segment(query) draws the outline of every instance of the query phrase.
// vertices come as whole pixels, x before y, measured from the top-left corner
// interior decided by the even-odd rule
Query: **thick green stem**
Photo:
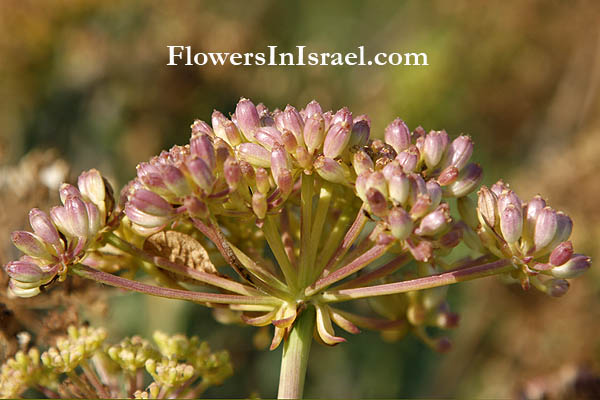
[[[298,399],[302,398],[305,379],[308,361],[315,321],[315,311],[314,307],[310,306],[304,310],[295,323],[287,339],[284,344],[281,367],[278,396],[279,399]]]
[[[314,187],[314,176],[312,175],[302,174],[301,191],[301,227],[300,246],[299,271],[299,278],[300,286],[306,285],[309,275],[309,265],[308,265],[310,250],[310,246],[316,246],[317,244],[311,242],[312,218],[312,214]]]

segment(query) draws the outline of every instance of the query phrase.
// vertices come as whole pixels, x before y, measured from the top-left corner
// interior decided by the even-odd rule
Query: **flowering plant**
[[[291,106],[271,112],[264,106],[242,98],[230,118],[215,110],[210,123],[194,121],[189,145],[176,146],[137,166],[137,177],[125,186],[116,202],[110,185],[95,169],[81,174],[77,187],[66,184],[59,189],[63,206],[53,208],[49,214],[35,208],[29,215],[33,232],[14,232],[13,242],[26,255],[4,266],[10,278],[10,289],[16,296],[31,297],[71,274],[116,287],[152,295],[195,302],[212,308],[226,307],[235,312],[239,322],[256,326],[274,325],[271,350],[283,343],[279,398],[301,398],[312,337],[328,346],[347,341],[335,332],[334,325],[353,335],[361,328],[393,332],[397,337],[410,331],[439,352],[450,348],[447,337],[431,337],[427,327],[454,328],[459,321],[445,300],[448,284],[496,275],[557,297],[566,293],[570,280],[590,267],[590,258],[574,252],[569,238],[573,224],[568,216],[549,207],[539,195],[525,204],[503,181],[479,188],[477,202],[467,196],[480,186],[483,168],[470,161],[474,144],[468,135],[451,139],[445,131],[426,131],[419,126],[411,132],[402,120],[396,119],[385,128],[384,140],[370,139],[370,119],[365,115],[355,116],[347,109],[324,112],[315,100],[299,111]],[[373,313],[364,316],[337,304],[366,298]],[[471,249],[474,256],[452,261],[452,251],[462,242]],[[155,285],[134,279],[140,269],[153,278]],[[167,389],[155,392],[167,397]]]

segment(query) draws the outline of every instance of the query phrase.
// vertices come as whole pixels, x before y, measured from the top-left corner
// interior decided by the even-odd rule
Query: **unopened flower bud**
[[[388,186],[389,196],[392,201],[396,204],[405,204],[408,198],[410,189],[410,185],[409,180],[405,174],[403,173],[393,175],[388,181]]]
[[[250,100],[242,98],[238,103],[236,107],[235,113],[236,123],[240,130],[247,140],[253,140],[255,131],[260,127],[260,118],[258,114],[257,110],[255,106]]]
[[[371,172],[374,168],[374,164],[372,160],[364,150],[360,150],[353,154],[353,159],[352,163],[355,171],[358,176],[364,172]]]
[[[224,164],[224,174],[226,181],[228,185],[231,190],[235,190],[237,188],[242,176],[240,167],[238,163],[234,157],[228,157]]]
[[[277,146],[272,150],[271,155],[271,171],[276,182],[279,176],[285,171],[290,171],[290,167],[288,159],[288,154],[283,146]]]
[[[42,240],[58,249],[63,247],[63,245],[58,232],[48,215],[44,212],[34,207],[29,213],[29,218],[30,224],[33,229],[35,234]]]
[[[567,261],[563,264],[559,266],[552,268],[551,271],[552,276],[557,278],[570,279],[577,277],[590,268],[591,264],[591,258],[587,256],[580,254],[575,254]]]
[[[569,287],[569,282],[564,279],[551,279],[543,282],[547,294],[553,297],[562,297],[568,291]]]
[[[419,218],[427,214],[432,207],[432,202],[430,197],[428,194],[418,193],[416,199],[413,204],[410,210],[410,215],[415,219]]]
[[[59,190],[59,194],[61,201],[64,205],[68,196],[82,197],[81,196],[81,194],[79,190],[74,186],[69,184],[63,183],[60,188]]]
[[[503,180],[499,180],[489,188],[498,198],[504,191],[506,191],[510,190],[510,188],[508,184],[506,184]]]
[[[573,247],[571,241],[566,241],[561,243],[557,246],[554,249],[551,253],[549,259],[550,264],[554,266],[559,266],[564,264],[570,259],[573,254]]]
[[[196,156],[203,160],[212,170],[216,167],[215,151],[212,139],[207,135],[198,135],[191,138],[190,141],[190,150],[191,154]]]
[[[348,145],[350,148],[354,146],[364,146],[368,142],[370,134],[370,122],[365,119],[360,119],[362,120],[355,121],[352,127],[350,135],[350,140]]]
[[[448,134],[444,131],[432,131],[426,136],[424,140],[423,151],[423,155],[426,165],[430,168],[434,168],[440,162],[445,151],[449,141]]]
[[[321,115],[322,113],[322,109],[319,103],[314,100],[313,100],[309,103],[308,103],[304,110],[307,119],[314,115],[315,114]]]
[[[387,217],[387,221],[391,232],[394,237],[399,240],[403,240],[407,238],[412,232],[413,224],[412,220],[410,216],[405,210],[401,208],[395,207],[389,213]]]
[[[182,197],[187,195],[192,191],[187,180],[184,175],[179,168],[172,165],[166,164],[161,167],[161,173],[165,186],[174,194],[178,197]]]
[[[172,206],[160,196],[155,193],[145,189],[139,189],[134,192],[129,201],[128,204],[140,211],[148,215],[164,217],[172,215],[173,210]],[[128,213],[127,215],[132,221],[138,223],[134,221]]]
[[[367,183],[370,173],[371,172],[365,172],[364,174],[358,175],[355,181],[355,188],[357,195],[363,202],[367,201],[366,195],[367,189],[368,191]]]
[[[190,127],[192,132],[192,136],[199,135],[207,135],[211,137],[215,136],[213,131],[209,124],[208,124],[204,121],[196,119],[194,122]]]
[[[85,203],[88,220],[88,230],[85,236],[92,237],[96,235],[100,230],[103,226],[103,221],[100,212],[94,203]]]
[[[411,146],[406,149],[398,153],[396,158],[406,173],[415,171],[420,157],[419,149],[415,146]]]
[[[341,155],[346,148],[349,142],[350,138],[350,127],[339,123],[335,124],[330,128],[325,137],[323,147],[323,154],[327,157],[332,159],[337,157]]]
[[[304,124],[301,116],[297,109],[291,105],[287,105],[284,111],[276,115],[275,120],[276,125],[278,129],[282,132],[286,130],[290,131],[294,136],[299,144],[297,145],[303,146],[304,142],[303,134],[304,130]]]
[[[85,203],[80,197],[68,196],[65,202],[66,215],[68,219],[68,226],[70,229],[70,234],[77,237],[86,237],[88,234],[89,222]]]
[[[398,161],[394,160],[394,161],[389,162],[385,165],[381,171],[384,175],[385,179],[389,181],[393,176],[397,175],[401,175],[403,174],[403,170]]]
[[[185,164],[191,176],[193,181],[207,194],[211,192],[215,181],[215,178],[212,170],[206,162],[199,158],[195,157],[187,160]]]
[[[266,194],[259,192],[254,192],[252,198],[252,207],[253,211],[258,218],[259,219],[264,219],[266,215],[267,209],[268,208]]]
[[[509,243],[515,243],[521,237],[523,221],[522,213],[521,209],[517,208],[514,204],[508,204],[503,210],[499,212],[500,220],[500,226],[502,234],[505,240]]]
[[[388,189],[386,180],[382,172],[377,171],[370,174],[367,182],[367,189],[374,188],[378,190],[384,197],[388,198]]]
[[[271,156],[269,151],[263,147],[257,144],[253,143],[242,143],[238,148],[238,155],[240,159],[249,163],[256,167],[270,168]]]
[[[30,232],[24,231],[16,231],[11,233],[11,237],[13,244],[20,250],[24,253],[32,257],[45,259],[48,260],[52,260],[52,257],[42,239],[36,235]]]
[[[448,148],[446,159],[446,165],[451,165],[455,167],[460,170],[465,166],[466,166],[472,154],[473,150],[473,142],[469,136],[460,136],[454,139]]]
[[[209,216],[209,210],[206,204],[194,196],[186,196],[183,203],[189,215],[196,218],[205,219]]]
[[[539,213],[537,217],[534,232],[534,243],[537,250],[541,249],[550,244],[556,233],[558,220],[556,212],[551,207],[544,207]]]
[[[313,159],[312,155],[303,147],[298,146],[295,153],[296,159],[296,160],[300,166],[302,168],[308,171],[312,169]]]
[[[16,286],[24,286],[22,284],[35,284],[35,286],[40,286],[46,283],[56,275],[57,268],[52,268],[45,272],[41,267],[31,262],[20,260],[9,262],[5,267],[5,269],[10,278],[18,282]]]
[[[479,219],[481,223],[486,225],[490,227],[490,228],[494,228],[497,220],[497,198],[495,194],[486,186],[482,186],[478,193],[478,203],[477,210]]]
[[[281,132],[273,127],[263,127],[258,130],[255,134],[255,138],[257,142],[268,150],[270,150],[277,145],[283,145],[283,141]]]
[[[350,183],[351,174],[350,170],[346,164],[337,161],[323,156],[319,156],[314,163],[314,167],[318,174],[324,179],[328,181],[333,183],[348,184]]]
[[[541,210],[546,207],[546,203],[541,196],[537,195],[526,204],[524,209],[525,213],[524,229],[524,237],[531,241],[533,238],[537,217]]]
[[[439,184],[434,180],[429,180],[426,184],[427,193],[429,196],[431,200],[431,209],[435,208],[436,207],[440,204],[442,197],[442,190]]]
[[[255,177],[256,181],[257,188],[259,192],[266,194],[270,189],[269,175],[267,171],[263,168],[257,168]]]
[[[282,142],[286,151],[291,154],[295,154],[298,148],[298,143],[294,135],[289,131],[284,131],[281,135]]]
[[[369,206],[371,213],[383,219],[387,214],[388,210],[387,209],[387,201],[385,196],[378,190],[372,187],[367,190],[366,194],[367,202]]]
[[[480,183],[483,177],[483,172],[481,167],[478,164],[472,163],[466,166],[461,172],[457,180],[451,185],[444,187],[444,192],[446,196],[459,197],[465,196],[474,190]]]
[[[385,137],[385,142],[392,146],[397,153],[399,153],[409,147],[411,141],[410,138],[410,132],[407,126],[401,119],[397,118],[385,128],[384,139]]]
[[[506,206],[511,205],[520,210],[522,210],[522,203],[519,197],[515,193],[514,191],[510,190],[505,190],[498,196],[497,205],[499,214],[501,214],[506,207]]]
[[[236,146],[241,143],[241,136],[237,127],[233,122],[228,119],[220,112],[215,110],[212,115],[211,120],[215,135],[225,141],[232,146]]]
[[[455,182],[459,175],[459,169],[452,165],[447,167],[443,170],[442,171],[438,177],[438,181],[441,186],[446,186],[451,184]]]
[[[80,174],[78,178],[78,184],[79,192],[86,198],[94,204],[98,205],[104,202],[106,196],[105,183],[99,171],[95,169],[91,169]]]
[[[448,205],[444,203],[445,204],[440,205],[436,210],[423,217],[419,226],[415,231],[416,234],[422,236],[433,236],[446,230],[451,220],[449,213]]]
[[[352,127],[353,123],[353,119],[352,114],[347,107],[343,107],[343,108],[337,111],[335,115],[334,114],[331,123],[333,125],[338,124],[344,127],[349,129]]]

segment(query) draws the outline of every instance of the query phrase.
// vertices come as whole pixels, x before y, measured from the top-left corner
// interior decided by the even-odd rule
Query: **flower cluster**
[[[209,387],[222,384],[233,372],[227,351],[213,353],[207,343],[201,341],[196,337],[188,338],[182,335],[169,336],[157,331],[154,336],[156,346],[137,336],[125,339],[115,346],[105,345],[106,331],[101,328],[69,326],[67,336],[58,339],[56,345],[40,355],[39,350],[34,347],[25,352],[21,351],[2,365],[0,372],[0,398],[14,398],[23,394],[26,389],[33,388],[50,397],[73,398],[124,398],[134,396],[140,398],[160,398],[172,394],[198,396]],[[154,379],[148,387],[144,385],[144,370]]]
[[[63,205],[52,208],[50,215],[38,209],[32,209],[29,214],[29,219],[33,232],[17,231],[12,234],[12,241],[25,255],[18,260],[9,263],[4,267],[10,278],[10,288],[13,293],[21,297],[31,297],[40,293],[40,289],[56,279],[64,280],[69,266],[82,260],[86,256],[86,251],[97,246],[97,241],[104,229],[114,218],[114,200],[111,186],[100,174],[97,170],[92,169],[79,175],[78,188],[68,184],[63,184],[60,189],[60,197]]]

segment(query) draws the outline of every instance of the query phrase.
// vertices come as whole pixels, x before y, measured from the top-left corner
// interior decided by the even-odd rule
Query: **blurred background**
[[[286,2],[266,0],[249,2],[207,1],[3,0],[0,13],[0,263],[17,257],[8,237],[11,231],[25,227],[27,211],[34,205],[44,209],[57,202],[54,187],[64,179],[71,180],[83,169],[98,168],[119,188],[135,175],[135,165],[168,147],[188,141],[190,123],[197,118],[208,120],[213,109],[231,113],[241,95],[274,108],[292,104],[301,107],[314,98],[333,111],[346,105],[356,114],[368,113],[372,120],[372,136],[381,137],[386,124],[399,115],[411,128],[446,129],[451,135],[470,134],[476,143],[476,159],[483,164],[486,184],[503,177],[525,199],[541,192],[553,207],[563,210],[575,220],[573,239],[577,250],[599,259],[600,221],[600,112],[600,1],[508,1],[474,4],[465,0],[400,2],[320,1]],[[462,315],[460,327],[453,331],[453,351],[444,355],[436,354],[412,337],[388,344],[377,333],[365,332],[334,348],[313,346],[305,394],[309,397],[513,397],[562,396],[568,387],[597,382],[600,369],[600,274],[596,265],[583,278],[573,281],[569,295],[559,300],[503,285],[492,278],[451,288],[451,306]],[[139,333],[148,336],[155,329],[201,335],[215,349],[225,348],[231,351],[236,372],[225,384],[206,393],[208,397],[276,396],[280,351],[259,350],[262,331],[215,323],[210,311],[198,306],[114,292],[108,299],[88,295],[92,311],[82,317],[108,327],[114,337]],[[245,67],[168,67],[168,45],[190,45],[195,52],[259,52],[274,44],[282,52],[304,44],[313,52],[348,52],[363,44],[368,52],[427,52],[429,67]],[[43,322],[33,316],[13,321],[20,306],[9,299],[0,299],[5,356],[11,352],[10,337],[23,328],[44,333],[61,328],[72,315]],[[28,303],[44,316],[54,303],[43,299]],[[76,285],[68,291],[92,291]]]

